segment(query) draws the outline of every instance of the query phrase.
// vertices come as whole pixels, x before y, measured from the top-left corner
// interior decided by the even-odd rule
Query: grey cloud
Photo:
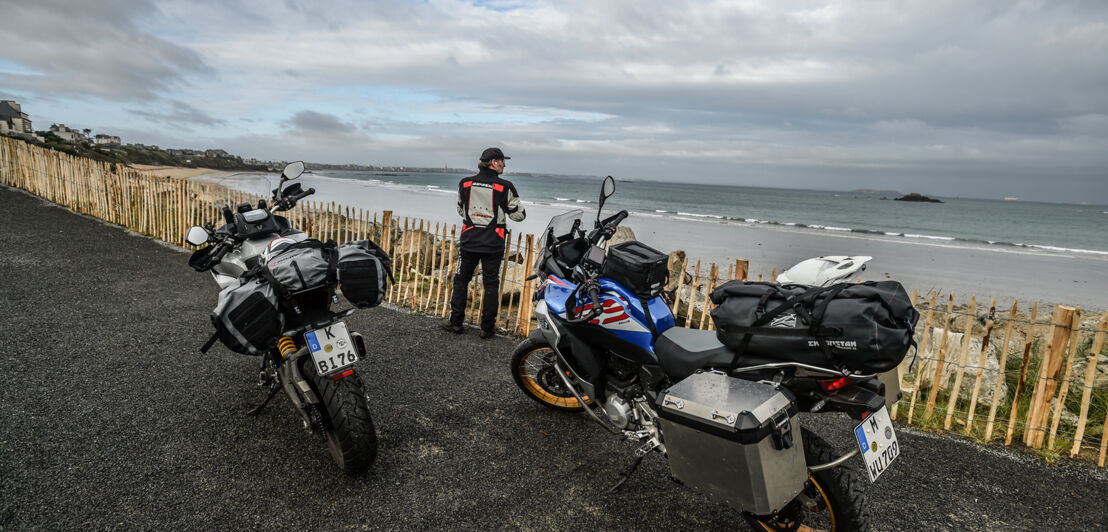
[[[68,96],[87,97],[91,96],[116,101],[154,98],[166,90],[184,84],[191,74],[211,72],[201,58],[192,51],[146,32],[136,20],[156,13],[150,1],[136,0],[113,2],[69,2],[57,0],[37,0],[33,2],[6,2],[3,9],[5,16],[4,30],[0,34],[0,58],[11,60],[33,72],[0,74],[0,83],[44,97]]]
[[[201,126],[216,126],[226,124],[226,120],[218,118],[209,113],[195,107],[187,103],[179,101],[172,101],[167,105],[156,105],[144,108],[136,108],[128,110],[133,114],[181,129],[196,125]]]
[[[304,131],[329,135],[344,135],[357,131],[357,126],[353,124],[344,122],[336,116],[329,114],[308,110],[303,110],[293,115],[286,123],[287,126]]]

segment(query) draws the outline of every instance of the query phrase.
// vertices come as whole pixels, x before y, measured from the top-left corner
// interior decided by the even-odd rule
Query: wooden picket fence
[[[958,432],[984,443],[1001,438],[1005,446],[1016,442],[1052,455],[1065,450],[1070,456],[1094,459],[1101,468],[1105,464],[1108,388],[1097,370],[1104,347],[1108,314],[1082,327],[1080,309],[1056,304],[1049,317],[1034,304],[1029,313],[1017,303],[998,314],[995,297],[987,309],[978,309],[976,296],[967,303],[956,303],[954,295],[932,291],[919,300],[918,290],[911,297],[923,316],[917,329],[918,348],[898,369],[904,394],[891,413],[898,422],[928,429]],[[0,184],[19,188],[68,208],[172,244],[187,246],[182,238],[188,226],[222,220],[221,207],[257,202],[263,198],[212,183],[164,178],[116,164],[103,163],[33,146],[14,139],[0,136]],[[386,297],[390,304],[440,318],[447,315],[457,257],[457,226],[338,205],[304,201],[285,214],[293,225],[315,238],[340,242],[368,238],[378,242],[393,258],[395,280]],[[671,308],[680,326],[713,330],[707,293],[728,280],[753,278],[745,260],[723,266],[687,258],[680,252],[671,255]],[[535,235],[509,235],[501,267],[497,327],[512,335],[528,335],[533,325],[532,296],[537,284],[525,281],[538,251]],[[466,322],[476,324],[481,313],[483,287],[478,272],[470,286]],[[776,271],[769,272],[767,281],[776,279]],[[960,343],[949,341],[961,333]]]

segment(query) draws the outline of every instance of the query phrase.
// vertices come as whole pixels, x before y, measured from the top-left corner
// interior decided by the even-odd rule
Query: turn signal
[[[818,381],[822,389],[827,392],[831,392],[845,387],[850,384],[851,380],[846,377],[842,377],[835,379],[825,379]]]

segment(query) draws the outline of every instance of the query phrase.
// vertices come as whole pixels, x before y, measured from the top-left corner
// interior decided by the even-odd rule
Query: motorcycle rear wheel
[[[753,529],[773,532],[784,530],[824,530],[833,532],[867,530],[871,529],[870,518],[864,495],[865,483],[858,473],[846,465],[810,474],[805,490],[773,519],[756,517],[747,514],[746,518]],[[802,427],[805,457],[807,464],[818,464],[830,462],[838,456],[834,448],[813,432]]]
[[[583,406],[564,385],[555,368],[556,355],[550,345],[544,342],[538,342],[528,338],[519,344],[512,353],[511,370],[515,383],[529,398],[553,410],[569,412],[578,412],[583,410]],[[591,404],[589,398],[585,397],[586,403]]]
[[[377,434],[366,402],[363,385],[357,373],[336,381],[330,376],[320,377],[312,364],[306,364],[306,375],[322,402],[316,406],[320,414],[323,433],[334,462],[348,474],[358,474],[367,471],[375,460],[377,452]]]

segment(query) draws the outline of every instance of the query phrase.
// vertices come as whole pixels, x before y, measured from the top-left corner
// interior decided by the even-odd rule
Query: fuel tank
[[[607,278],[601,278],[598,283],[600,287],[599,300],[605,312],[589,322],[603,328],[614,335],[653,354],[654,340],[649,327],[647,314],[641,301],[620,283]],[[575,283],[554,275],[549,275],[545,287],[545,301],[551,313],[563,320],[567,320],[566,307],[568,298],[576,287]],[[662,298],[658,296],[648,300],[649,319],[653,321],[656,332],[660,334],[675,325],[675,320],[670,310]],[[593,305],[589,302],[584,304],[582,312],[591,310]]]

